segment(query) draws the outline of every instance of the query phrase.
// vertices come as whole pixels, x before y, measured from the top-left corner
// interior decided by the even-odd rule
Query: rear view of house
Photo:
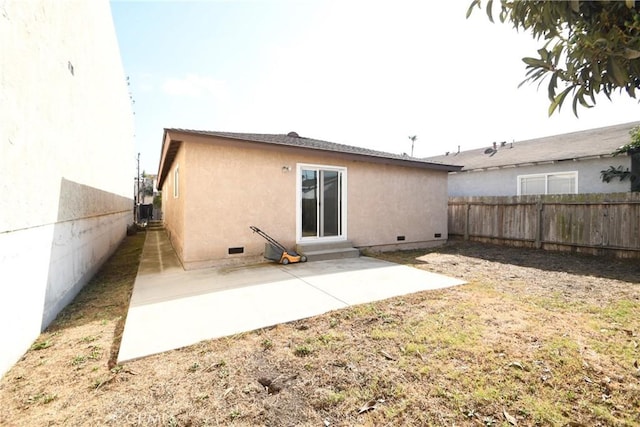
[[[428,247],[445,243],[447,236],[447,173],[461,167],[432,163],[418,159],[302,137],[294,132],[284,135],[213,132],[173,129],[165,129],[157,182],[163,193],[163,213],[165,226],[181,261],[187,269],[229,264],[254,262],[262,258],[265,242],[248,228],[255,224],[288,247],[298,246],[304,252],[345,246],[377,249]]]

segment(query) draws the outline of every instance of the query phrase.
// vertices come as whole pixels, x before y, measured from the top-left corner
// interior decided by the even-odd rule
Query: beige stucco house
[[[252,134],[165,129],[157,183],[162,190],[164,223],[179,257],[187,269],[258,261],[262,259],[265,241],[249,229],[251,225],[257,226],[288,247],[302,246],[305,252],[315,245],[348,242],[354,247],[378,250],[435,246],[444,243],[447,237],[447,173],[461,167],[432,163],[418,159],[302,137],[293,132],[286,135]]]

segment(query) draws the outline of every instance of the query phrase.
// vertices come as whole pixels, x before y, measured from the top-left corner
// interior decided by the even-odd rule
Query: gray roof
[[[629,131],[633,128],[640,125],[640,121],[558,135],[510,143],[497,143],[497,149],[493,151],[493,145],[482,148],[426,158],[427,161],[463,166],[463,171],[528,164],[534,164],[567,160],[576,160],[601,157],[610,157],[612,152],[623,145],[630,143]]]
[[[294,132],[287,134],[266,134],[244,133],[209,131],[171,128],[164,131],[166,132],[176,132],[246,141],[302,148],[322,151],[356,155],[372,158],[394,160],[403,162],[408,166],[428,168],[437,170],[456,171],[461,168],[443,161],[435,163],[429,160],[385,152],[309,138],[300,136]]]

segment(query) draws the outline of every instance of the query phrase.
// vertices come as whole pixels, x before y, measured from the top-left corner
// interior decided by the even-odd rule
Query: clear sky
[[[572,114],[570,101],[550,119],[547,115],[546,85],[517,87],[525,76],[524,56],[533,56],[541,44],[503,24],[491,24],[482,10],[477,10],[468,20],[464,18],[470,0],[410,1],[242,0],[189,2],[183,1],[111,1],[111,6],[125,73],[129,77],[136,125],[136,151],[141,153],[141,170],[157,173],[164,127],[173,127],[234,132],[277,133],[297,132],[302,136],[396,153],[411,153],[410,135],[417,135],[414,155],[422,157],[488,146],[493,142],[520,140],[640,120],[640,104],[624,95],[614,97],[614,103],[602,97],[595,108],[579,110],[579,119]]]

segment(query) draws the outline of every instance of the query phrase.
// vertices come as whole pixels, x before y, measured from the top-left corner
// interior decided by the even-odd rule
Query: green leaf
[[[586,101],[584,97],[584,93],[582,93],[578,96],[577,97],[581,106],[585,108],[591,108],[594,106],[592,105],[591,105]]]
[[[557,43],[553,48],[552,53],[553,51],[553,63],[556,67],[558,63],[564,50],[564,45],[560,43]]]
[[[557,85],[558,73],[553,73],[548,86],[548,96],[550,101],[554,101]]]
[[[564,100],[568,94],[573,88],[573,86],[571,86],[567,88],[554,98],[553,102],[552,102],[549,107],[548,114],[550,117],[556,109],[561,106]]]
[[[631,98],[636,98],[635,89],[636,88],[632,85],[628,85],[626,89],[628,94]]]
[[[486,12],[488,17],[491,23],[492,22],[493,24],[494,20],[492,14],[493,4],[493,0],[488,0],[486,8]]]
[[[543,61],[548,61],[549,55],[549,51],[548,51],[544,48],[542,48],[537,51]]]
[[[607,72],[611,77],[612,82],[616,84],[616,85],[620,87],[624,86],[628,81],[628,76],[627,76],[618,62],[614,57],[609,57],[607,65]]]
[[[468,19],[472,13],[474,8],[479,7],[480,7],[480,4],[481,0],[473,0],[468,9],[466,13],[466,18]]]
[[[506,8],[504,7],[502,7],[499,15],[500,22],[504,23],[507,21],[509,14]]]
[[[530,82],[534,82],[538,80],[540,80],[539,87],[542,82],[547,71],[542,69],[536,68],[532,68],[526,73],[527,77],[527,78],[521,82],[518,86],[518,88],[522,87],[525,83]]]
[[[526,64],[532,67],[537,68],[543,68],[548,69],[550,68],[548,64],[544,61],[539,59],[528,57],[522,58],[522,60],[525,64]]]
[[[588,103],[584,98],[585,94],[585,90],[583,86],[578,89],[577,93],[574,94],[573,105],[573,112],[576,117],[578,117],[577,108],[577,107],[578,101],[582,107],[587,108],[592,108],[593,106]]]
[[[602,78],[600,67],[598,61],[593,61],[591,65],[592,71],[593,80],[596,86],[598,86],[601,84]]]

